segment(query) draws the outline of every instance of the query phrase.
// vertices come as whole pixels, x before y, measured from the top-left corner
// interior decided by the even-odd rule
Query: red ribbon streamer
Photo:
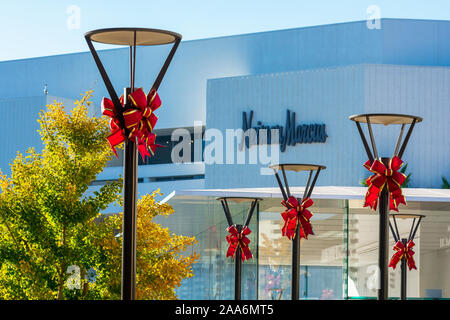
[[[380,194],[383,188],[386,186],[389,193],[389,206],[390,210],[398,211],[398,204],[406,204],[405,198],[402,193],[401,186],[406,179],[406,175],[398,171],[404,162],[399,157],[395,156],[389,161],[388,168],[381,161],[375,160],[372,164],[369,159],[364,165],[364,167],[374,174],[367,179],[366,182],[369,187],[365,197],[364,207],[369,206],[371,209],[376,210]]]
[[[308,197],[303,200],[300,206],[298,201],[295,197],[291,196],[286,201],[282,200],[281,204],[287,208],[281,215],[284,220],[284,225],[282,228],[282,235],[287,236],[289,240],[295,238],[296,234],[297,224],[300,223],[300,238],[307,238],[309,234],[314,235],[310,221],[312,214],[307,208],[313,205],[313,200]]]
[[[252,258],[252,254],[248,246],[250,241],[246,236],[250,234],[251,230],[246,226],[239,232],[235,224],[227,228],[227,230],[230,233],[226,237],[227,242],[229,243],[229,247],[227,252],[226,257],[232,257],[234,258],[236,250],[238,246],[241,248],[241,257],[243,261],[247,259],[247,260]]]
[[[120,122],[112,101],[104,97],[101,104],[102,114],[111,118],[110,125],[111,133],[107,138],[114,153],[117,157],[115,146],[121,143],[127,139],[137,142],[137,147],[144,161],[146,156],[154,155],[156,148],[162,146],[155,143],[156,135],[152,132],[158,118],[153,112],[161,106],[161,100],[156,92],[153,88],[147,96],[140,87],[132,93],[127,96],[131,102],[131,107],[121,110],[124,120],[126,129],[128,129],[128,138],[125,134],[125,130]],[[124,98],[122,94],[120,98],[121,105],[124,106]]]
[[[393,248],[395,252],[390,261],[389,266],[395,269],[398,262],[404,257],[407,261],[407,265],[408,263],[409,270],[415,269],[417,270],[413,256],[415,252],[411,249],[414,247],[415,243],[411,240],[409,240],[405,246],[402,241],[397,241],[397,242]]]

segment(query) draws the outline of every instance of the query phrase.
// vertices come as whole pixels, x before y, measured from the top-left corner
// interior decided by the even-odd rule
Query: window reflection
[[[402,213],[423,214],[427,216],[422,220],[415,237],[414,258],[418,270],[407,271],[407,299],[431,299],[450,298],[450,246],[446,246],[445,239],[450,239],[450,204],[435,202],[416,202],[410,201],[401,211]],[[349,221],[350,233],[349,250],[350,254],[349,261],[349,297],[362,299],[369,298],[376,298],[378,283],[378,214],[362,208],[360,201],[349,200]],[[388,292],[390,299],[399,299],[400,293],[400,265],[395,269],[389,268],[389,282]],[[398,219],[397,223],[401,237],[407,237],[410,231],[412,221]],[[390,233],[389,246],[389,259],[393,254],[393,248],[395,241]]]
[[[312,223],[315,235],[306,240],[302,239],[300,254],[301,272],[300,287],[300,299],[375,299],[377,294],[378,278],[378,214],[362,207],[362,200],[315,200]],[[195,276],[184,281],[177,291],[180,299],[234,299],[234,260],[225,258],[227,248],[226,235],[227,224],[221,207],[214,197],[197,198],[187,196],[170,201],[176,213],[169,217],[158,221],[178,234],[195,235],[199,243],[192,249],[200,254],[200,260],[194,267]],[[280,204],[281,199],[266,199],[261,202],[259,213],[254,215],[251,223],[250,246],[254,259],[243,262],[242,285],[243,299],[251,299],[286,300],[291,298],[291,242],[281,235],[282,220],[280,214],[283,209]],[[415,259],[418,270],[408,271],[408,297],[412,299],[441,299],[450,298],[450,203],[421,203],[412,201],[401,211],[426,215],[416,234]],[[389,298],[398,299],[400,292],[400,267],[395,270],[389,269]],[[246,205],[233,204],[233,220],[244,221],[248,209]],[[410,224],[398,223],[400,234],[409,234]],[[394,239],[390,238],[390,257],[393,253]]]
[[[306,239],[301,239],[300,252],[300,299],[324,300],[343,299],[344,295],[343,289],[344,257],[345,241],[344,232],[344,222],[346,218],[346,212],[343,201],[337,200],[316,200],[312,211],[314,215],[311,220],[315,234]],[[284,224],[280,214],[283,210],[278,200],[265,200],[266,211],[260,212],[259,265],[259,299],[265,299],[282,300],[291,299],[291,287],[292,243],[289,239],[281,236],[281,229]]]

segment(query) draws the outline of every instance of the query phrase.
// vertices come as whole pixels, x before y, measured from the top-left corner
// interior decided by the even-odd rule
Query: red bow
[[[250,241],[246,236],[251,233],[251,230],[246,226],[239,232],[235,224],[227,228],[227,230],[230,234],[226,236],[226,239],[229,244],[229,247],[227,252],[226,257],[234,257],[237,247],[240,246],[241,250],[241,257],[243,261],[247,259],[247,260],[252,258],[252,254],[248,246]]]
[[[313,201],[309,198],[305,198],[300,205],[298,201],[295,197],[291,196],[285,202],[284,200],[280,203],[287,208],[281,215],[284,220],[284,225],[282,229],[282,235],[288,237],[289,240],[295,238],[297,225],[300,221],[300,237],[307,239],[309,234],[314,235],[311,224],[310,223],[310,219],[313,215],[307,208],[313,205]]]
[[[395,269],[398,262],[403,258],[407,259],[407,263],[410,270],[414,269],[413,268],[417,270],[413,256],[414,255],[414,251],[412,249],[415,245],[413,241],[409,240],[405,246],[402,241],[397,241],[397,242],[393,248],[396,251],[392,257],[390,261],[389,266]]]
[[[382,189],[386,186],[389,193],[389,204],[390,210],[394,210],[398,212],[398,204],[406,204],[405,198],[402,193],[401,186],[406,179],[406,175],[398,171],[404,162],[399,157],[395,156],[389,161],[389,165],[387,168],[380,160],[376,160],[372,163],[368,160],[363,166],[374,174],[365,180],[369,188],[366,194],[364,207],[368,206],[374,210],[376,210],[379,196]]]
[[[117,157],[115,146],[123,142],[126,138],[133,141],[137,141],[139,152],[144,161],[146,155],[149,156],[153,155],[157,147],[161,147],[161,145],[155,144],[156,135],[152,132],[158,118],[153,112],[161,106],[161,101],[156,91],[152,89],[147,97],[141,87],[128,96],[131,102],[131,107],[122,110],[123,117],[125,126],[129,133],[127,137],[121,123],[118,118],[112,101],[104,97],[101,104],[102,114],[111,117],[110,125],[111,133],[107,138],[114,153]],[[124,98],[122,94],[120,98],[120,103],[124,106]]]

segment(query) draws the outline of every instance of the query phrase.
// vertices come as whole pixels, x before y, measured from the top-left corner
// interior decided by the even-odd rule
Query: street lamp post
[[[125,137],[130,137],[130,131],[127,127],[125,122],[124,113],[131,108],[131,102],[128,96],[136,91],[135,79],[136,47],[141,46],[163,45],[173,43],[172,48],[153,84],[152,89],[155,93],[160,85],[176,51],[181,40],[181,35],[168,31],[155,29],[137,28],[111,28],[90,31],[85,34],[85,39],[109,94],[113,105],[115,114]],[[135,139],[129,139],[125,139],[124,158],[124,192],[123,225],[122,266],[122,300],[135,300],[136,271],[136,224],[137,170],[137,145]],[[130,83],[129,87],[124,89],[123,102],[123,106],[94,47],[92,42],[97,42],[106,44],[121,45],[128,46],[130,50]]]
[[[309,171],[309,175],[306,186],[304,190],[303,197],[295,199],[301,208],[304,201],[310,198],[319,175],[320,171],[326,169],[326,167],[321,165],[307,164],[278,164],[270,166],[274,171],[275,176],[284,200],[283,203],[288,203],[291,197],[292,197],[286,175],[286,171],[292,171],[296,172],[305,171]],[[291,279],[292,283],[291,288],[292,288],[291,297],[292,300],[299,300],[300,296],[300,251],[301,223],[296,223],[295,235],[292,239],[292,275]],[[284,182],[284,187],[277,170],[281,170]],[[296,219],[300,219],[301,212],[297,212],[297,216]],[[313,180],[312,177],[315,170],[315,174]],[[296,210],[298,208],[291,208]]]
[[[366,152],[369,160],[366,162],[365,167],[377,175],[371,176],[375,179],[369,181],[369,191],[366,197],[364,206],[369,206],[375,210],[378,204],[379,214],[379,255],[378,259],[380,280],[378,292],[377,296],[379,300],[386,300],[388,297],[388,267],[389,209],[398,211],[397,207],[399,203],[405,203],[400,186],[404,181],[397,171],[402,163],[401,159],[416,123],[421,122],[422,117],[408,115],[379,113],[380,114],[363,114],[350,116],[349,119],[355,122]],[[400,132],[395,147],[393,158],[379,157],[372,129],[372,124],[393,125],[401,125]],[[370,148],[360,123],[366,123],[372,147],[372,151]],[[402,141],[404,130],[409,123],[409,128],[403,142]],[[396,178],[396,174],[401,182],[393,181],[393,185],[389,184],[391,180]],[[377,184],[379,181],[384,183]]]
[[[244,260],[252,257],[250,250],[248,247],[249,241],[246,236],[250,233],[249,225],[253,214],[261,198],[241,197],[222,197],[216,199],[221,202],[229,227],[227,230],[230,234],[226,237],[230,245],[227,253],[227,257],[230,256],[234,257],[235,261],[235,300],[241,300],[242,294],[242,288],[241,284],[242,280],[242,260]],[[243,225],[239,224],[234,224],[228,202],[243,203],[251,203],[246,219]]]
[[[414,242],[413,242],[421,221],[426,215],[414,214],[390,214],[391,219],[392,217],[394,228],[391,222],[389,222],[389,226],[395,242],[397,243],[394,247],[395,250],[399,250],[394,255],[394,257],[399,254],[401,263],[401,287],[400,300],[406,300],[407,294],[407,264],[412,262],[408,260],[413,258],[412,247],[414,246]],[[412,219],[412,222],[409,234],[407,238],[401,238],[401,235],[398,229],[397,218],[404,220],[408,219]],[[415,263],[410,264],[411,268],[416,268]],[[391,261],[391,267],[392,262],[397,262],[395,261]]]

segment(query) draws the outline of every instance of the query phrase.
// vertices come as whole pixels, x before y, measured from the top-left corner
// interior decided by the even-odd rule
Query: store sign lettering
[[[271,133],[271,129],[279,129],[279,143],[281,152],[285,151],[287,145],[294,146],[298,143],[325,143],[328,136],[326,133],[326,128],[325,124],[302,124],[296,125],[296,113],[289,110],[287,110],[286,122],[285,126],[275,125],[264,125],[261,121],[257,121],[255,126],[253,126],[253,116],[254,112],[250,111],[249,116],[244,110],[243,115],[243,128],[244,134],[243,138],[247,148],[255,144],[258,144],[260,140],[259,136],[261,130],[265,129],[267,133],[267,144],[272,144]],[[245,133],[250,129],[255,130],[256,135],[256,139],[250,139],[250,135]]]

